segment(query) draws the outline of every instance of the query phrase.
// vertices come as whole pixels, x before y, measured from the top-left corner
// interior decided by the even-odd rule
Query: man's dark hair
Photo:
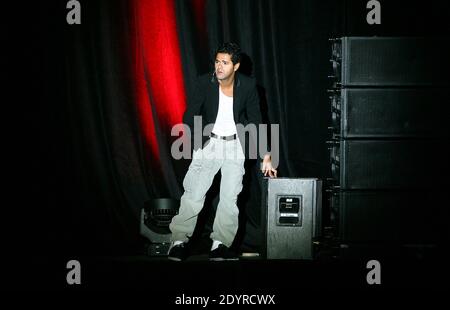
[[[217,57],[218,52],[219,53],[226,53],[230,55],[231,55],[231,59],[234,65],[235,64],[240,63],[241,59],[241,50],[239,46],[235,43],[227,42],[218,47],[216,51],[215,52],[214,57]]]

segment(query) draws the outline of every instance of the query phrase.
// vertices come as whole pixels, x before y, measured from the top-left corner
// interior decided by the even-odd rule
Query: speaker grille
[[[342,89],[339,107],[343,110],[333,114],[333,118],[338,117],[338,120],[333,120],[333,126],[337,123],[339,127],[334,129],[344,138],[368,138],[423,137],[443,137],[448,136],[449,131],[446,120],[450,110],[446,100],[449,94],[448,90],[444,89]],[[336,103],[332,102],[332,106],[336,106]]]
[[[422,191],[388,191],[366,192],[352,191],[340,193],[340,236],[342,241],[347,243],[372,242],[413,243],[429,243],[439,239],[439,197],[437,193]]]
[[[346,37],[341,40],[343,46],[341,83],[344,87],[351,86],[395,86],[428,85],[446,85],[450,84],[449,72],[450,62],[448,55],[450,55],[450,40],[443,38],[421,38],[393,37],[385,38]]]
[[[345,140],[332,148],[333,160],[338,167],[334,176],[341,189],[392,189],[432,187],[436,185],[428,180],[437,178],[441,173],[449,170],[447,161],[444,157],[444,152],[441,144],[434,140],[392,140],[388,141],[378,140]]]

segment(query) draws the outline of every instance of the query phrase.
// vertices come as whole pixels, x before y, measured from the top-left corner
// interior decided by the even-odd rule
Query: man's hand
[[[276,169],[272,167],[271,158],[272,157],[268,154],[266,155],[265,155],[263,160],[262,169],[261,169],[265,176],[269,175],[269,177],[277,177],[277,171]]]

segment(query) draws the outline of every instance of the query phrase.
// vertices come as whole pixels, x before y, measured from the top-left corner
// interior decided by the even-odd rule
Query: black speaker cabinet
[[[445,148],[449,145],[449,140],[406,140],[346,140],[336,141],[330,149],[331,153],[332,175],[335,182],[343,190],[386,189],[433,188],[441,180],[447,177],[446,174],[449,170],[449,162]]]
[[[312,178],[281,178],[271,179],[269,178],[265,180],[263,195],[263,230],[264,234],[263,239],[263,257],[270,259],[313,259],[313,240],[321,235],[321,213],[322,181]]]
[[[332,125],[333,133],[343,139],[358,139],[430,137],[444,137],[449,135],[447,120],[450,110],[449,103],[449,89],[438,88],[406,89],[393,88],[351,89],[346,88],[335,92],[331,92],[330,96],[332,113]]]
[[[381,243],[423,244],[436,242],[443,236],[446,225],[446,220],[443,216],[446,206],[442,205],[445,200],[442,193],[438,190],[434,191],[418,190],[416,191],[363,191],[335,192],[332,201],[332,208],[339,211],[339,235],[342,243],[358,243],[362,244]]]
[[[443,37],[428,38],[416,37],[343,37],[335,41],[332,46],[332,60],[336,82],[344,87],[365,86],[376,86],[449,85],[450,81],[449,71],[450,67],[450,39]]]

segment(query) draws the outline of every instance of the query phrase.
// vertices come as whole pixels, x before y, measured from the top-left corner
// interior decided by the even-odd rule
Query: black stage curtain
[[[26,193],[16,198],[27,206],[23,224],[30,233],[23,233],[27,246],[36,254],[65,253],[77,255],[113,253],[130,253],[140,249],[138,214],[147,199],[165,197],[179,198],[186,164],[170,164],[171,158],[161,158],[160,166],[177,170],[168,172],[153,165],[139,128],[130,67],[132,63],[128,42],[136,35],[133,29],[133,14],[128,1],[82,1],[82,25],[68,26],[65,22],[67,0],[42,2],[29,15],[39,12],[25,32],[27,37],[15,38],[20,43],[22,61],[32,63],[28,70],[33,74],[30,83],[33,101],[23,121],[32,124],[32,133],[25,136],[18,130],[25,153],[31,149],[33,156],[27,156],[27,171]],[[329,38],[347,35],[441,35],[447,31],[445,14],[449,11],[440,10],[437,3],[423,8],[420,3],[400,0],[396,6],[389,4],[399,14],[387,13],[380,28],[364,25],[366,1],[302,0],[289,1],[213,0],[205,2],[205,30],[198,27],[191,2],[178,0],[175,5],[186,92],[191,92],[193,76],[212,70],[211,55],[217,44],[226,41],[238,42],[246,54],[242,70],[258,80],[263,113],[268,123],[280,125],[280,156],[279,175],[285,177],[318,177],[324,179],[330,175],[326,140],[330,137],[327,128],[330,122],[329,104],[326,90],[330,85],[327,75],[331,75]],[[262,180],[256,165],[248,165],[246,185],[241,198],[246,231],[240,233],[239,241],[241,245],[256,249],[259,245],[260,184]],[[412,18],[418,12],[425,14],[424,18]],[[210,197],[212,205],[218,197]]]
[[[33,209],[28,219],[34,232],[26,240],[33,241],[39,233],[39,240],[48,242],[28,243],[41,255],[55,254],[66,255],[88,255],[112,253],[131,253],[138,248],[139,236],[138,214],[141,206],[153,194],[157,178],[151,175],[152,169],[146,168],[145,155],[139,129],[135,101],[133,97],[129,40],[133,33],[129,23],[130,7],[126,1],[82,1],[82,25],[66,25],[66,1],[45,2],[37,9],[39,21],[33,40],[35,52],[39,61],[34,65],[38,76],[39,91],[44,99],[37,115],[42,119],[32,121],[40,123],[39,140],[34,142],[39,155],[35,159],[35,175],[38,179],[31,184],[34,195],[32,200],[44,207]]]

